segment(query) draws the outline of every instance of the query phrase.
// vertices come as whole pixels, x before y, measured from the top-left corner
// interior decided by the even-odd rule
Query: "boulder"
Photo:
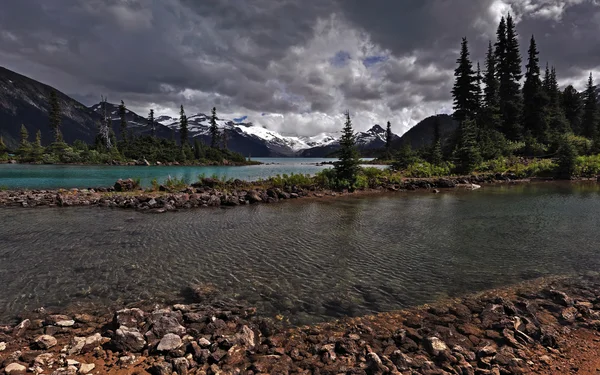
[[[258,203],[263,201],[263,200],[258,193],[259,192],[253,191],[249,191],[246,196],[248,201],[251,203]]]
[[[429,354],[433,356],[437,356],[441,353],[448,350],[448,346],[440,339],[436,337],[429,337],[425,339],[425,347]]]
[[[79,372],[82,374],[87,374],[94,370],[95,368],[95,364],[88,364],[82,363],[80,366]]]
[[[72,346],[68,353],[71,355],[76,355],[84,353],[88,353],[94,350],[95,348],[100,346],[109,341],[110,339],[102,337],[99,332],[93,335],[88,337],[74,337],[72,342]]]
[[[25,374],[27,370],[28,369],[24,366],[18,363],[12,363],[10,364],[4,368],[4,372],[8,375],[18,375]]]
[[[171,333],[167,333],[161,340],[157,347],[158,352],[159,351],[169,351],[174,350],[180,348],[183,344],[182,339],[178,335]]]
[[[134,328],[137,327],[144,322],[146,314],[140,309],[136,308],[129,309],[123,309],[116,312],[113,320],[116,329],[123,325],[125,326]]]
[[[125,326],[121,326],[120,328],[115,331],[115,336],[114,343],[119,349],[134,352],[139,352],[143,350],[146,345],[146,342],[143,335],[135,328],[129,328]]]
[[[114,190],[118,192],[125,192],[134,191],[139,189],[139,186],[137,182],[131,179],[122,180],[124,179],[119,179],[114,185]]]
[[[48,335],[44,335],[40,336],[35,339],[35,343],[37,347],[43,350],[46,350],[51,348],[57,345],[57,339],[52,336]]]

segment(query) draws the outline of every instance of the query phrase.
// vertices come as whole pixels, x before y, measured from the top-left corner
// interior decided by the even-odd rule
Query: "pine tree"
[[[387,153],[389,154],[392,145],[393,135],[391,127],[391,122],[389,121],[387,122],[386,133],[385,148]]]
[[[570,127],[575,134],[581,134],[582,130],[581,126],[582,122],[582,111],[583,107],[581,98],[581,94],[571,85],[568,85],[564,90],[562,94],[562,107],[564,110],[567,121]]]
[[[583,130],[583,135],[591,139],[595,139],[597,134],[598,116],[598,109],[596,89],[594,82],[592,73],[590,73],[586,90],[584,96],[584,108],[582,124]]]
[[[156,125],[154,115],[154,110],[152,109],[151,108],[148,117],[148,125],[150,126],[151,132],[151,136],[154,137],[156,136]]]
[[[183,147],[188,141],[188,122],[187,117],[185,113],[183,105],[181,105],[180,110],[180,138],[181,146]]]
[[[417,160],[417,157],[414,152],[409,141],[405,141],[407,142],[403,142],[398,152],[394,157],[394,161],[391,166],[392,169],[397,170],[403,170],[407,168]]]
[[[32,155],[35,161],[39,161],[42,159],[44,152],[44,148],[42,144],[41,133],[39,129],[36,133],[35,143],[33,145],[32,151]]]
[[[484,93],[484,98],[483,102],[484,106],[484,110],[480,120],[483,124],[479,127],[489,130],[499,130],[500,126],[499,105],[499,83],[496,76],[496,59],[492,48],[492,44],[490,40],[486,57],[485,70],[483,78],[483,83],[485,84]]]
[[[573,144],[568,139],[565,135],[561,141],[558,151],[558,171],[558,177],[568,179],[572,177],[575,172],[577,155],[577,151]]]
[[[345,186],[351,189],[355,187],[357,177],[359,169],[359,156],[356,147],[356,137],[353,131],[352,124],[349,111],[346,114],[346,120],[340,141],[339,161],[334,163],[335,171],[342,188]]]
[[[29,138],[29,134],[27,129],[24,124],[23,126],[22,124],[20,131],[20,140],[19,147],[17,151],[17,153],[22,160],[29,160],[30,156],[32,150],[31,145],[28,139]]]
[[[542,87],[542,82],[540,79],[540,72],[538,52],[534,36],[531,36],[530,45],[528,52],[528,62],[526,66],[526,77],[523,89],[523,122],[525,137],[528,142],[536,140],[542,143],[546,141],[548,128],[547,119],[547,98]]]
[[[481,114],[482,109],[483,105],[483,96],[482,83],[483,79],[479,62],[477,62],[477,68],[475,78],[475,113],[478,119]]]
[[[194,140],[194,156],[196,160],[199,160],[203,158],[204,156],[202,152],[202,147],[200,142],[197,137]]]
[[[430,157],[430,162],[435,165],[441,165],[443,161],[443,157],[441,141],[440,124],[439,117],[435,118],[433,133],[433,142],[431,146]]]
[[[219,143],[219,132],[217,124],[217,120],[216,107],[213,107],[211,115],[210,125],[211,145],[212,148],[217,148],[217,147]]]
[[[549,107],[556,108],[560,106],[560,92],[557,80],[556,71],[555,67],[553,65],[550,72],[548,92],[547,90],[549,101]]]
[[[49,104],[50,109],[49,110],[49,120],[50,126],[55,136],[55,142],[63,142],[62,134],[60,129],[61,123],[61,110],[60,105],[56,91],[52,90],[50,93]]]
[[[228,129],[224,128],[221,134],[222,148],[223,150],[227,150],[228,148],[228,137],[227,130]]]
[[[123,100],[121,100],[121,105],[120,103],[119,108],[120,126],[121,138],[125,141],[127,140],[126,133],[127,125],[127,121],[126,116],[127,110]]]
[[[477,96],[476,77],[469,56],[468,43],[466,38],[462,38],[460,55],[457,61],[458,66],[455,70],[454,76],[456,77],[453,89],[452,89],[454,117],[458,122],[462,122],[468,117],[473,117],[476,111],[477,101],[476,94]]]
[[[456,149],[455,156],[457,159],[457,172],[464,174],[469,174],[474,171],[476,167],[480,164],[482,160],[477,143],[477,131],[475,123],[471,119],[467,119],[461,123],[459,132],[460,136],[457,151]]]
[[[550,80],[551,82],[550,70],[549,65],[550,64],[546,63],[545,73],[542,84],[544,91],[549,94],[549,93],[551,89]]]
[[[496,58],[498,62],[497,71],[500,85],[499,88],[500,110],[502,126],[503,131],[507,138],[513,140],[517,140],[521,139],[521,127],[519,122],[521,115],[522,105],[520,95],[520,86],[519,82],[522,77],[521,70],[521,60],[518,41],[514,23],[511,15],[509,14],[506,19],[502,19],[498,29],[498,40],[496,44]]]

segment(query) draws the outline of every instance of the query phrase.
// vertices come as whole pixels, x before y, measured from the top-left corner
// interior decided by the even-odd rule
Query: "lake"
[[[484,187],[475,191],[453,191],[440,194],[422,193],[396,193],[370,197],[299,201],[224,209],[202,209],[155,215],[117,209],[83,208],[0,209],[0,323],[12,322],[16,314],[43,306],[59,308],[78,305],[114,307],[137,301],[177,301],[186,286],[213,284],[224,298],[246,301],[268,315],[281,314],[300,324],[397,309],[539,277],[597,271],[600,266],[600,185],[593,183],[548,183],[513,186]]]
[[[228,179],[233,178],[249,181],[254,181],[261,178],[265,179],[280,174],[308,174],[313,175],[326,168],[331,168],[331,165],[316,165],[325,162],[331,162],[338,159],[300,158],[254,158],[253,160],[262,162],[262,165],[234,167],[228,166],[104,166],[50,165],[8,164],[0,164],[0,187],[14,189],[20,188],[35,189],[104,187],[112,186],[119,178],[140,178],[143,186],[150,186],[153,179],[161,183],[170,177],[175,178],[182,178],[191,183],[198,180],[198,176],[202,174],[208,177],[215,175]],[[376,166],[382,168],[386,166]]]

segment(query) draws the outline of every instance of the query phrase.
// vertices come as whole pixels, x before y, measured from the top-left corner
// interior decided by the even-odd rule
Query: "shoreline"
[[[0,367],[7,375],[20,374],[29,369],[36,373],[55,374],[97,373],[102,374],[198,374],[341,374],[565,374],[573,372],[592,375],[600,366],[600,274],[544,278],[417,307],[367,316],[343,319],[309,326],[291,327],[284,324],[280,316],[273,319],[256,316],[256,309],[231,302],[208,301],[202,290],[198,290],[194,303],[148,308],[130,308],[94,314],[77,313],[55,314],[38,309],[15,326],[0,326]]]
[[[484,186],[493,186],[511,184],[546,183],[556,183],[560,180],[544,179],[512,179],[508,176],[488,175],[480,176],[441,178],[404,178],[401,183],[383,183],[376,187],[352,192],[346,191],[341,192],[314,186],[287,186],[277,187],[264,182],[249,182],[238,180],[228,183],[205,177],[199,182],[184,186],[172,187],[159,186],[153,191],[143,190],[131,179],[117,181],[114,187],[90,189],[64,189],[0,190],[0,207],[62,207],[87,206],[132,209],[145,212],[162,213],[184,209],[216,207],[228,207],[264,203],[269,204],[298,199],[318,199],[357,196],[376,195],[387,193],[414,191],[430,191],[436,193],[458,189],[474,190]],[[596,179],[581,179],[570,181],[591,182],[596,183]]]

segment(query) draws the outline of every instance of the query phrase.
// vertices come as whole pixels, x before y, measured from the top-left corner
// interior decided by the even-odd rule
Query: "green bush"
[[[183,190],[188,187],[188,183],[184,178],[170,177],[165,180],[165,181],[163,185],[170,191],[178,191]]]
[[[583,156],[577,157],[575,167],[575,175],[579,177],[584,177],[588,178],[593,177],[600,175],[600,155],[592,155],[590,156]]]
[[[440,165],[434,165],[427,162],[424,161],[410,164],[406,169],[404,173],[406,177],[419,178],[426,178],[443,176],[447,176],[451,175],[451,171],[456,167],[451,163],[444,163]]]

